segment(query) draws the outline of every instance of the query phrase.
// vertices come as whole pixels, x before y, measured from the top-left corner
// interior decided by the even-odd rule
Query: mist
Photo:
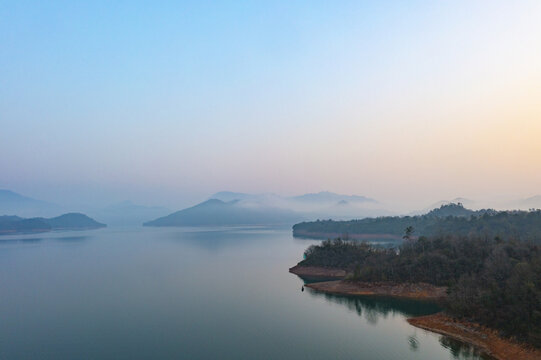
[[[474,3],[466,1],[426,6],[395,3],[391,6],[362,3],[339,7],[284,3],[259,6],[232,4],[169,4],[142,12],[138,7],[125,4],[105,11],[102,3],[68,6],[56,4],[2,6],[1,43],[10,56],[0,56],[0,108],[2,127],[0,134],[0,187],[74,209],[103,207],[129,200],[137,204],[179,209],[196,204],[223,190],[254,194],[274,193],[286,197],[323,191],[366,196],[375,199],[392,212],[405,213],[425,208],[440,201],[458,198],[475,199],[475,206],[504,207],[541,193],[540,141],[541,55],[537,43],[541,28],[538,18],[541,6],[538,1]]]

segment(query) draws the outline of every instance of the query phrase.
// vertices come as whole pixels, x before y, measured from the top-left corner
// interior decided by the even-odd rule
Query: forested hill
[[[424,215],[414,216],[366,218],[366,219],[346,221],[321,220],[300,223],[293,226],[293,236],[304,237],[323,238],[346,237],[355,238],[361,235],[390,235],[401,237],[407,227],[413,227],[414,231],[413,236],[430,236],[446,234],[463,235],[475,234],[484,236],[530,240],[541,239],[541,210],[521,211],[506,211],[484,210],[475,211],[464,208],[461,203],[444,205]]]
[[[16,216],[0,216],[0,234],[32,233],[39,232],[44,232],[54,230],[72,230],[95,229],[105,227],[106,225],[98,222],[91,218],[83,214],[77,213],[68,213],[57,217],[51,218],[33,218],[27,219]]]
[[[363,242],[343,241],[339,239],[323,241],[320,245],[312,245],[305,251],[304,258],[298,265],[336,268],[350,271],[349,281],[374,282],[418,283],[423,282],[439,286],[449,286],[448,297],[444,307],[451,315],[472,320],[502,331],[506,335],[511,336],[541,348],[541,246],[526,242],[474,236],[438,236],[406,241],[400,246],[399,250],[376,247]]]

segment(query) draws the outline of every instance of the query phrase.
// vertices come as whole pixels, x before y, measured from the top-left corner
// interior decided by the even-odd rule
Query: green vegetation
[[[472,320],[502,331],[503,335],[512,336],[541,348],[541,246],[528,242],[513,240],[505,240],[476,235],[472,236],[436,236],[431,238],[421,237],[417,240],[406,240],[399,249],[387,249],[375,247],[365,243],[345,241],[339,239],[323,241],[320,245],[309,247],[305,253],[305,259],[299,265],[305,265],[343,268],[353,272],[348,281],[361,281],[424,282],[439,286],[449,286],[445,308],[451,315]]]
[[[419,216],[390,217],[368,218],[360,220],[344,221],[322,220],[297,224],[293,227],[294,236],[334,237],[338,234],[343,235],[368,234],[391,234],[402,237],[405,228],[412,226],[415,230],[415,234],[419,236],[441,236],[447,234],[453,234],[457,236],[466,236],[477,235],[492,238],[496,237],[517,239],[531,241],[541,240],[541,210],[519,211],[506,211],[484,210],[474,211],[466,209],[460,204],[450,204],[431,211],[427,214]]]

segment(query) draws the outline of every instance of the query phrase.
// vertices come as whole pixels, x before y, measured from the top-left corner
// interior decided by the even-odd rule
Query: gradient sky
[[[477,199],[521,198],[541,193],[541,1],[323,1],[223,2],[51,1],[33,2],[0,0],[0,186],[42,199],[63,202],[109,203],[125,199],[148,204],[163,204],[174,208],[201,200],[216,191],[271,192],[287,195],[324,190],[369,196],[384,201],[416,206],[459,196]]]

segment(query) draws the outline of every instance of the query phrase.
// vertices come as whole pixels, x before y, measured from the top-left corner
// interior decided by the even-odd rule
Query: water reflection
[[[419,347],[419,341],[416,336],[417,335],[412,335],[408,337],[409,347],[410,347],[410,351],[418,351]]]
[[[206,228],[201,229],[195,228],[189,228],[175,229],[167,236],[172,240],[181,242],[213,252],[217,252],[225,248],[234,247],[242,247],[249,243],[257,241],[267,240],[276,235],[276,229],[267,227],[257,227],[238,227],[210,229]]]
[[[81,242],[86,240],[90,237],[88,236],[67,236],[65,237],[59,237],[54,239],[54,240],[64,242]]]
[[[477,348],[471,345],[454,339],[446,336],[441,336],[439,340],[440,344],[444,347],[450,350],[451,354],[455,359],[468,360],[475,360],[479,359],[488,360],[493,360],[493,358],[483,353]]]
[[[14,238],[0,239],[0,245],[14,244],[15,243],[32,244],[39,243],[44,241],[49,240],[64,242],[81,242],[87,240],[89,236],[84,235],[82,236],[75,236],[53,237],[30,237]]]
[[[432,314],[441,311],[441,307],[437,304],[432,302],[388,297],[372,296],[348,296],[323,293],[310,288],[305,288],[311,297],[322,298],[333,303],[342,305],[353,311],[360,317],[364,318],[368,324],[376,326],[380,319],[384,319],[397,314],[407,318]],[[439,341],[442,346],[448,349],[453,358],[463,360],[493,360],[493,358],[485,354],[475,347],[466,343],[444,336],[440,336]],[[410,351],[415,352],[419,351],[421,343],[413,327],[414,334],[407,336],[407,340]]]
[[[379,317],[385,318],[390,314],[399,314],[408,317],[420,316],[435,313],[442,309],[438,304],[430,302],[414,300],[375,296],[351,296],[337,295],[319,292],[310,288],[306,288],[308,293],[314,297],[323,297],[328,301],[346,306],[350,310],[356,312],[358,316],[364,317],[370,324],[376,324]]]
[[[12,239],[14,238],[2,239],[0,237],[0,244],[4,244],[23,243],[28,243],[33,244],[31,243],[36,243],[40,242],[44,240],[43,238],[18,238]]]

